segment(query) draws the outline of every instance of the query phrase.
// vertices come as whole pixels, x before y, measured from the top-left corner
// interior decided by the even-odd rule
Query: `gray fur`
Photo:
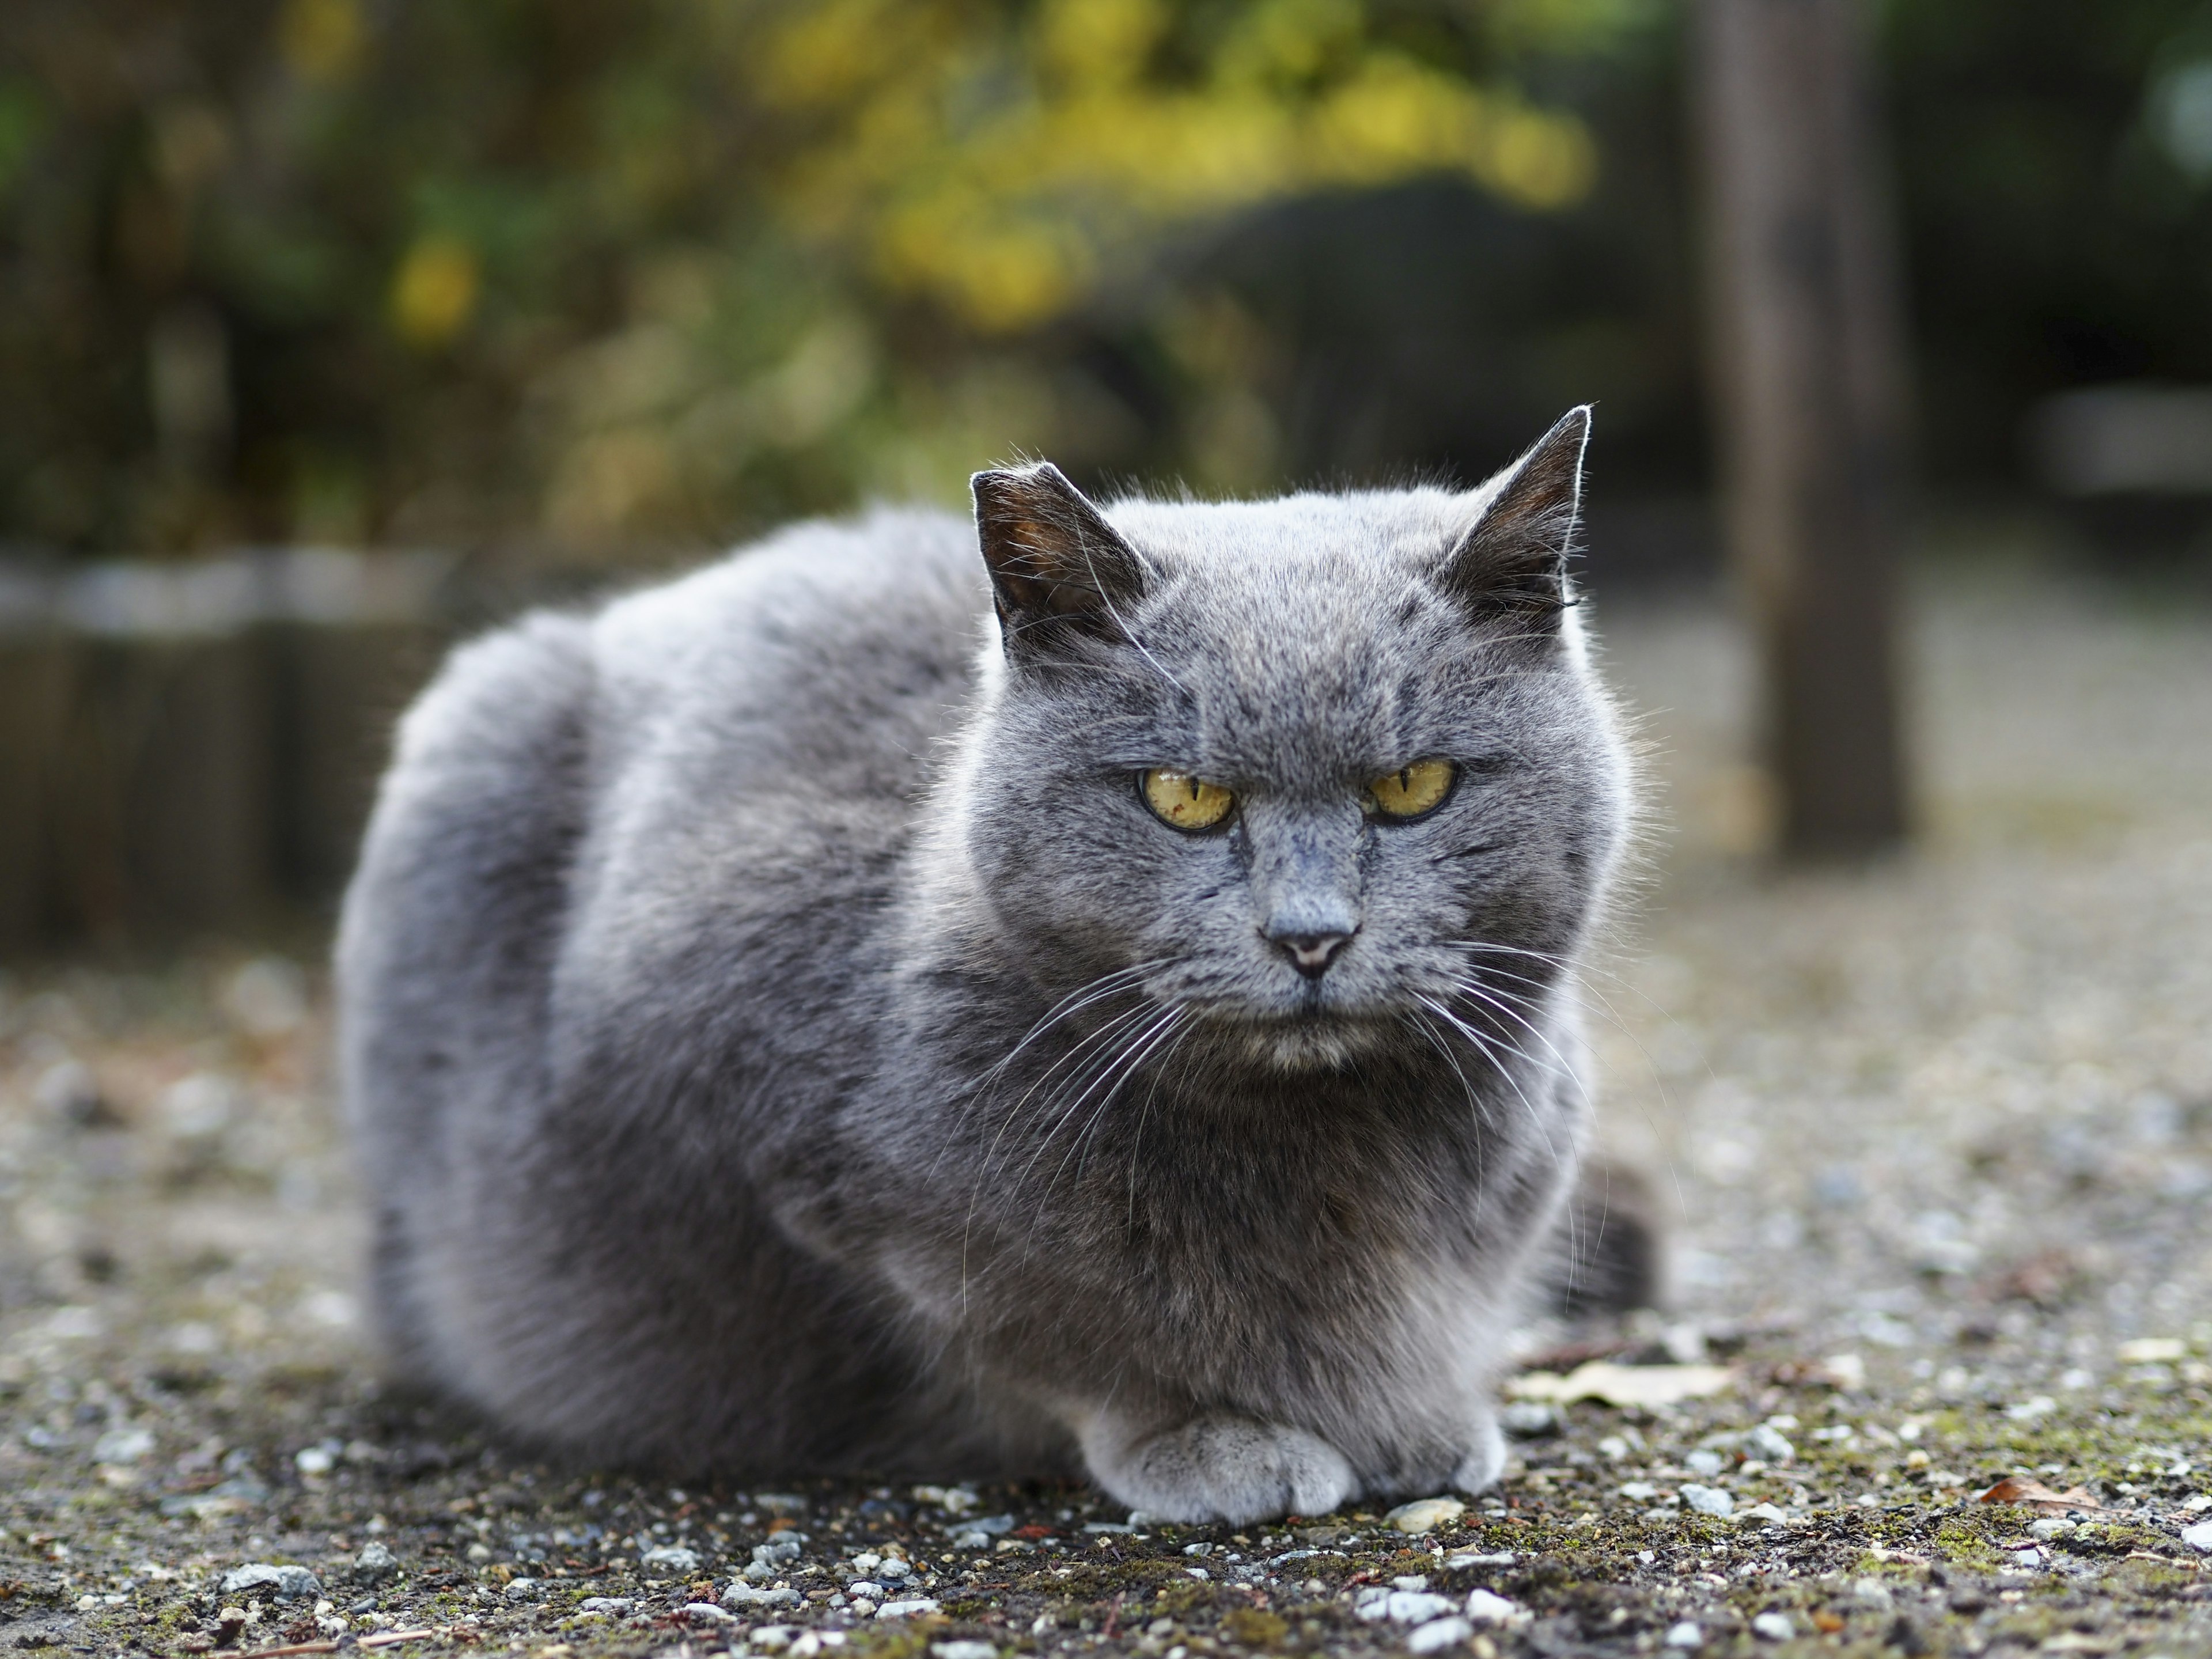
[[[1242,1521],[1492,1480],[1503,1456],[1492,1410],[1504,1339],[1539,1281],[1586,1133],[1573,977],[1620,853],[1632,789],[1624,747],[1564,585],[1588,416],[1582,410],[1479,491],[1421,489],[1214,505],[1129,499],[1095,511],[1046,466],[978,477],[981,529],[931,512],[799,526],[686,578],[580,617],[540,615],[459,651],[406,720],[346,907],[339,951],[343,1085],[377,1203],[376,1302],[399,1364],[524,1437],[586,1456],[739,1473],[1089,1474],[1118,1498],[1165,1517]],[[1152,817],[1133,782],[1147,765],[1188,769],[1240,792],[1228,830],[1190,836]],[[1432,754],[1463,769],[1450,801],[1419,823],[1370,823],[1358,805],[1364,780]],[[1304,922],[1357,929],[1326,975],[1308,979],[1262,934]]]

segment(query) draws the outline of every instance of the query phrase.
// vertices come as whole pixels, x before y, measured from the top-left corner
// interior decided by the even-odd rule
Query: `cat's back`
[[[920,781],[910,738],[933,736],[966,690],[970,662],[990,604],[968,524],[946,514],[882,510],[854,521],[806,523],[679,579],[613,601],[592,623],[597,736],[605,775],[641,782],[648,769],[667,767],[690,790],[780,782],[793,793],[906,794]],[[810,789],[783,769],[805,768],[817,781]]]
[[[338,959],[351,1105],[408,1141],[456,1094],[483,1089],[508,1098],[546,1060],[547,1030],[580,966],[598,981],[588,999],[605,1011],[634,976],[665,975],[669,956],[702,945],[744,961],[748,935],[771,936],[799,910],[817,912],[817,942],[874,909],[866,885],[886,884],[941,750],[939,739],[963,702],[988,599],[965,521],[938,512],[880,511],[850,522],[804,524],[678,580],[624,596],[587,615],[538,615],[459,649],[405,719],[347,903]],[[684,1000],[663,976],[657,994],[679,1007]]]

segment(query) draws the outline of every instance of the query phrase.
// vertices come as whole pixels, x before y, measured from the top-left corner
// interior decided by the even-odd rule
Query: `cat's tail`
[[[1577,1187],[1561,1216],[1548,1311],[1575,1319],[1660,1306],[1665,1292],[1665,1239],[1657,1198],[1650,1182],[1638,1172],[1600,1157],[1584,1162]]]

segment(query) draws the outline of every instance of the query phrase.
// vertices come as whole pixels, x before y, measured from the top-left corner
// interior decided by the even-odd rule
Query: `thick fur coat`
[[[1492,1480],[1503,1458],[1492,1404],[1506,1336],[1542,1278],[1586,1133],[1575,975],[1621,852],[1632,783],[1616,718],[1594,676],[1565,573],[1588,416],[1579,410],[1488,485],[1213,505],[1132,499],[1096,508],[1048,465],[978,475],[976,523],[922,511],[806,526],[587,616],[541,614],[459,650],[406,719],[346,907],[339,950],[343,1085],[376,1200],[376,1303],[398,1362],[524,1437],[589,1456],[751,1473],[865,1472],[942,1477],[1085,1470],[1117,1498],[1162,1517],[1240,1521]],[[1144,793],[1154,768],[1231,792],[1234,811],[1199,834],[1163,822]],[[1425,817],[1382,814],[1373,784],[1428,759],[1449,764],[1449,794]]]

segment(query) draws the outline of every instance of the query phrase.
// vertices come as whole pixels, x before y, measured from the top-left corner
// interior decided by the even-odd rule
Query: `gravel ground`
[[[330,1121],[318,971],[216,948],[157,969],[23,968],[0,978],[0,1647],[153,1654],[490,1647],[539,1656],[847,1650],[965,1659],[1020,1652],[1258,1653],[2212,1653],[2212,613],[1990,566],[1922,584],[1911,660],[1926,833],[1915,854],[1871,870],[1778,877],[1754,859],[1764,802],[1739,765],[1742,642],[1713,606],[1681,601],[1607,617],[1615,673],[1646,711],[1664,811],[1637,921],[1595,987],[1611,1139],[1676,1213],[1673,1307],[1623,1328],[1528,1332],[1533,1366],[1632,1361],[1601,1390],[1641,1396],[1711,1364],[1719,1391],[1669,1404],[1518,1403],[1512,1472],[1490,1500],[1389,1517],[1358,1511],[1236,1533],[1149,1524],[1083,1489],[672,1488],[610,1473],[550,1468],[376,1384],[353,1290],[360,1203]],[[2068,1495],[2039,1509],[1978,1498],[2008,1475]]]

